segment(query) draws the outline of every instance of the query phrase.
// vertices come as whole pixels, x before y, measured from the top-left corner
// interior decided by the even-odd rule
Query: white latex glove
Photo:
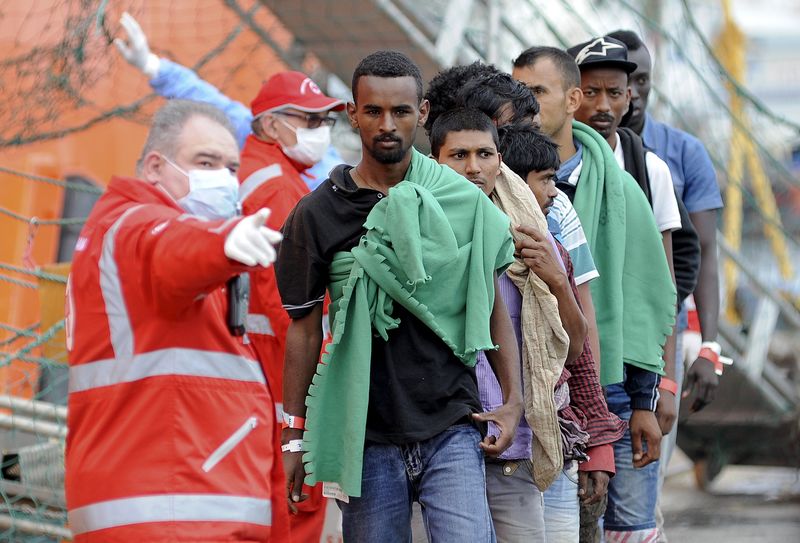
[[[276,260],[276,252],[273,245],[282,240],[282,235],[278,232],[265,227],[265,223],[271,212],[268,208],[262,208],[258,212],[243,219],[231,230],[224,243],[224,253],[229,258],[250,266],[260,265],[264,267],[270,266]]]
[[[150,50],[146,36],[137,21],[128,13],[125,11],[121,17],[120,22],[127,34],[128,40],[128,44],[120,38],[114,38],[114,43],[118,50],[125,60],[145,74],[148,78],[152,79],[157,75],[160,63],[160,59],[154,54]]]

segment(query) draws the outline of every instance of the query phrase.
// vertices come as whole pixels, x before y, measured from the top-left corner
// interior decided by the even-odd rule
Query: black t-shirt
[[[373,334],[369,401],[366,437],[368,441],[401,444],[424,440],[436,435],[454,423],[481,409],[474,368],[466,367],[435,333],[398,303],[394,303],[393,316],[400,319],[399,327],[388,332],[388,342]],[[323,299],[328,281],[328,269],[335,253],[349,250],[356,246],[365,232],[363,225],[373,206],[386,196],[377,191],[358,187],[349,175],[350,166],[341,165],[334,169],[327,180],[300,201],[286,220],[275,266],[278,286],[284,307],[293,320],[305,316]]]

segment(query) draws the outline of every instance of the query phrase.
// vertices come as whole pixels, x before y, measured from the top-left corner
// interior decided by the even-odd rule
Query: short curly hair
[[[424,126],[426,134],[430,135],[431,130],[435,121],[442,113],[460,106],[456,99],[459,90],[470,81],[478,77],[502,73],[493,65],[482,64],[479,60],[468,65],[452,67],[441,71],[431,79],[424,96],[430,103],[429,115]]]
[[[419,67],[407,56],[401,52],[388,50],[381,50],[373,53],[362,59],[354,71],[351,83],[354,102],[357,102],[357,84],[359,79],[364,76],[374,76],[384,78],[413,77],[416,83],[418,99],[422,102],[423,90],[423,81]]]

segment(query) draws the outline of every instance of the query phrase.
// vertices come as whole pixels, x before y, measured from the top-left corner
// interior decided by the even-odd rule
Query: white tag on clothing
[[[322,490],[323,497],[336,499],[344,502],[345,503],[349,503],[349,496],[343,492],[339,484],[331,482],[323,482],[323,492]]]

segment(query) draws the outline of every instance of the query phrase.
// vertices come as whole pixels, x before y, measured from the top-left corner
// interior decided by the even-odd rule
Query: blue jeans
[[[616,475],[610,480],[608,494],[608,503],[604,519],[605,541],[617,541],[616,533],[624,532],[629,538],[625,540],[631,543],[647,540],[656,528],[655,511],[658,489],[659,461],[638,469],[633,467],[630,430],[626,430],[622,438],[613,444],[616,468]],[[631,416],[630,399],[621,383],[606,386],[608,409],[628,422]]]
[[[364,453],[361,497],[351,497],[349,503],[338,502],[342,512],[344,541],[351,543],[370,543],[378,541],[389,543],[411,543],[411,527],[412,501],[419,501],[429,542],[459,542],[496,543],[487,501],[483,453],[479,447],[480,433],[470,424],[457,424],[428,440],[404,445],[367,444]]]
[[[580,515],[578,493],[578,463],[570,460],[565,466],[561,474],[544,493],[546,538],[547,543],[579,543]]]

